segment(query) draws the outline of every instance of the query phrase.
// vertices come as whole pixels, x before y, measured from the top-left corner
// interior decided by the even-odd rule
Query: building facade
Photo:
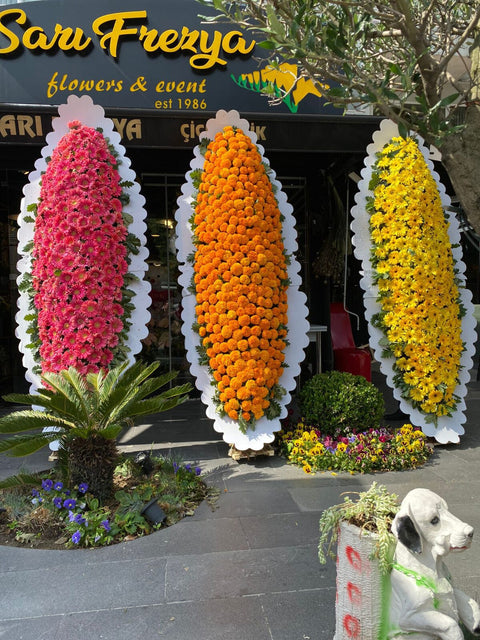
[[[226,24],[208,23],[199,15],[206,9],[193,0],[146,0],[140,8],[130,0],[84,0],[80,3],[57,0],[35,0],[20,3],[4,0],[0,5],[0,393],[24,390],[26,383],[15,337],[17,236],[17,220],[23,188],[51,129],[51,120],[70,94],[89,95],[113,120],[146,199],[149,258],[148,278],[152,284],[150,332],[140,356],[147,361],[159,360],[164,368],[180,370],[180,380],[190,378],[180,328],[181,291],[177,282],[177,264],[174,241],[176,204],[198,137],[208,119],[220,109],[234,109],[247,119],[293,206],[296,220],[302,277],[312,324],[328,324],[329,301],[346,297],[348,306],[362,317],[361,292],[358,283],[358,265],[351,255],[348,234],[349,212],[367,146],[380,120],[372,116],[345,114],[322,99],[321,89],[302,79],[290,90],[300,70],[293,63],[272,67],[254,35]],[[359,323],[359,341],[368,341],[364,323]],[[266,97],[263,92],[267,86],[275,87],[276,99]],[[313,371],[314,354],[307,354],[306,367]],[[328,368],[328,347],[323,353]]]

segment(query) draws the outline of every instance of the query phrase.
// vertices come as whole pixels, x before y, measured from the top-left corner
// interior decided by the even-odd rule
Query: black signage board
[[[364,153],[374,131],[378,128],[380,118],[359,116],[306,116],[299,118],[260,113],[256,114],[243,114],[250,124],[250,128],[257,134],[257,142],[269,151],[303,151],[323,153]],[[179,113],[160,114],[154,112],[106,109],[106,115],[112,119],[125,147],[130,148],[139,147],[173,149],[192,149],[199,141],[198,136],[204,128],[208,118],[215,114],[204,114],[200,117],[191,114]],[[44,146],[46,135],[52,130],[52,119],[57,113],[57,109],[17,105],[1,105],[0,110],[0,145],[13,144]]]
[[[0,103],[31,105],[61,105],[70,94],[91,96],[94,102],[108,108],[153,110],[162,114],[181,112],[193,118],[222,109],[235,109],[244,113],[287,114],[297,117],[307,114],[341,114],[340,110],[322,100],[320,86],[300,77],[300,71],[296,64],[281,63],[279,68],[272,68],[267,58],[268,52],[257,44],[258,36],[233,24],[205,22],[200,16],[209,10],[194,0],[44,0],[0,6]],[[261,92],[272,81],[280,97],[274,105]]]

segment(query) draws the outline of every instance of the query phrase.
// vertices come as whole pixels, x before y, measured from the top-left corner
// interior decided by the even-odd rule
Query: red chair
[[[367,349],[356,347],[353,337],[350,318],[342,303],[331,303],[330,308],[330,330],[334,359],[334,368],[339,371],[347,372],[365,377],[370,382],[371,380],[371,357],[370,353]]]

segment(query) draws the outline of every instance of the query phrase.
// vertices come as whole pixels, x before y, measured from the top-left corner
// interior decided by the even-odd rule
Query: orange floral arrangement
[[[287,314],[288,262],[282,238],[282,219],[270,180],[260,152],[250,138],[239,128],[227,126],[206,146],[203,171],[192,172],[192,181],[197,192],[192,225],[195,252],[192,257],[194,266],[193,289],[196,296],[196,323],[194,327],[200,337],[200,363],[208,367],[215,389],[215,401],[221,414],[237,421],[242,432],[254,427],[257,420],[264,416],[271,419],[281,414],[277,400],[285,393],[279,383],[284,365],[287,330]]]

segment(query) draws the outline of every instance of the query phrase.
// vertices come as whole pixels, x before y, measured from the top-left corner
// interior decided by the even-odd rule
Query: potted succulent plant
[[[328,555],[335,557],[332,551],[333,544],[337,542],[337,584],[336,607],[336,632],[334,640],[346,640],[353,637],[363,640],[376,640],[384,637],[383,631],[388,620],[388,576],[395,546],[395,538],[389,529],[399,505],[396,495],[391,493],[383,486],[374,482],[367,491],[358,493],[355,501],[347,494],[343,502],[323,510],[320,520],[319,559],[321,563],[325,563]]]

